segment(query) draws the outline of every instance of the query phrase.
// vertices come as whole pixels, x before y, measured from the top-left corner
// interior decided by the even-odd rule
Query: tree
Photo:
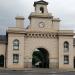
[[[36,67],[36,63],[38,63],[38,62],[42,64],[43,63],[43,59],[44,57],[43,53],[39,50],[40,51],[34,51],[32,61],[32,65]],[[39,65],[38,64],[38,66],[39,66]]]

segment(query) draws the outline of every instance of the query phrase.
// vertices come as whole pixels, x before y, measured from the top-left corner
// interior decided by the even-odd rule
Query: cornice
[[[29,33],[25,33],[25,37],[28,38],[57,38],[57,34],[53,33],[42,33],[36,32],[38,33],[32,32],[27,32]]]
[[[74,36],[75,34],[75,33],[72,32],[74,31],[63,31],[65,30],[61,31],[63,30],[57,31],[59,30],[55,31],[31,31],[27,30],[23,31],[18,31],[20,30],[16,31],[11,30],[6,33],[9,34],[9,33],[12,34],[24,34],[25,36],[25,38],[57,38],[61,36]]]
[[[53,17],[51,13],[45,14],[38,13],[32,12],[29,17],[29,19],[34,18],[47,18],[52,19]]]

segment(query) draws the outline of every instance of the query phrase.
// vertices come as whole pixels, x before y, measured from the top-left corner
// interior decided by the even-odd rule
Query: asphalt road
[[[37,72],[39,73],[34,72],[30,72],[20,71],[9,71],[7,72],[0,72],[0,75],[75,75],[75,72],[67,72],[55,73],[42,73],[44,72],[41,73]]]

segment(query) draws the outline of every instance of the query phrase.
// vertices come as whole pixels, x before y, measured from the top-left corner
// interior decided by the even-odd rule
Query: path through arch
[[[39,48],[35,49],[35,51],[33,52],[32,59],[32,66],[36,68],[49,68],[49,54],[47,50],[43,48]]]

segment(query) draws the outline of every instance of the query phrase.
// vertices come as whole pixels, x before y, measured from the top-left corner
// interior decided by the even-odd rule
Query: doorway
[[[0,58],[0,67],[4,67],[4,55],[1,55]]]
[[[39,48],[35,49],[35,51],[33,52],[32,59],[32,66],[35,68],[49,68],[49,54],[47,50],[43,48]]]

